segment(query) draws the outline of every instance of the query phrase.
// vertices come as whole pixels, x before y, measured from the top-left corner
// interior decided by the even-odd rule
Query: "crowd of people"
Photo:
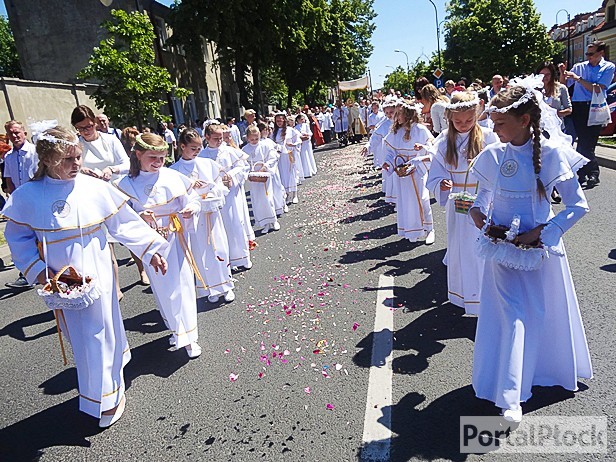
[[[313,148],[336,137],[343,143],[357,143],[369,135],[364,151],[382,171],[384,199],[395,207],[398,235],[413,242],[435,243],[430,194],[446,209],[448,300],[478,318],[472,383],[478,397],[495,402],[507,420],[519,422],[522,416],[521,404],[530,398],[532,385],[558,385],[576,391],[578,377],[592,377],[590,355],[561,236],[589,210],[581,185],[596,186],[600,178],[593,151],[599,131],[586,125],[592,92],[604,93],[614,76],[614,65],[603,59],[604,43],[591,43],[586,54],[589,60],[568,70],[543,62],[534,76],[509,81],[496,74],[487,90],[479,83],[447,82],[442,92],[424,79],[416,84],[414,99],[391,92],[386,96],[318,108],[273,113],[261,119],[250,109],[242,122],[209,120],[190,128],[161,123],[159,131],[111,128],[105,114],[95,115],[88,106],[77,106],[70,117],[71,130],[51,121],[36,123],[28,128],[13,120],[4,124],[11,147],[3,164],[9,198],[1,213],[8,219],[5,235],[21,277],[11,286],[23,288],[40,282],[39,294],[54,311],[59,331],[71,342],[78,375],[80,410],[99,419],[102,428],[119,420],[125,405],[123,369],[130,357],[119,304],[122,298],[115,252],[120,244],[130,250],[143,284],[150,284],[173,349],[184,349],[190,358],[199,357],[196,299],[204,296],[212,303],[235,300],[233,271],[251,268],[256,229],[264,234],[280,229],[283,214],[300,201],[299,187],[305,179],[318,174]],[[563,119],[571,115],[577,135],[577,153]],[[555,214],[549,199],[555,189],[565,207]],[[249,190],[254,220],[250,218],[245,189]],[[574,88],[572,105],[564,85]]]
[[[589,119],[593,93],[604,96],[614,77],[614,64],[604,60],[605,43],[594,42],[587,46],[587,60],[567,71],[565,64],[541,63],[533,73],[510,81],[496,74],[491,87],[485,88],[481,82],[448,82],[442,91],[422,79],[416,83],[414,99],[392,91],[377,105],[382,113],[363,151],[382,172],[384,200],[395,207],[398,235],[412,242],[423,240],[428,246],[436,241],[429,195],[446,208],[447,251],[443,263],[447,266],[448,298],[451,303],[464,309],[466,314],[478,316],[472,382],[477,397],[494,402],[506,420],[520,423],[523,403],[531,397],[531,387],[559,385],[575,392],[578,378],[592,378],[592,368],[585,333],[564,246],[561,236],[590,210],[581,185],[591,188],[599,185],[599,171],[594,151],[601,128]],[[564,208],[555,213],[551,203],[564,203]],[[572,149],[577,135],[577,151]],[[572,116],[571,126],[564,122]]]

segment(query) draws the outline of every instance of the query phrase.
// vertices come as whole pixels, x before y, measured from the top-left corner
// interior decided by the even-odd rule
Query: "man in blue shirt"
[[[561,72],[561,82],[569,86],[574,85],[572,100],[573,111],[572,116],[577,136],[577,151],[589,159],[588,163],[578,170],[578,177],[581,184],[586,183],[588,187],[593,187],[599,184],[599,166],[595,156],[595,150],[602,126],[588,126],[589,111],[593,92],[606,94],[606,89],[612,82],[616,65],[604,59],[605,43],[600,41],[595,41],[588,45],[586,53],[587,61],[575,64],[570,71],[566,71],[563,64],[558,65]]]

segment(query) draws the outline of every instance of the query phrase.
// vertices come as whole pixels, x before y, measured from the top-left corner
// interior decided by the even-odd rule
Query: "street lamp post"
[[[437,7],[433,0],[429,0],[430,2],[433,6],[435,11],[436,19],[436,23],[437,45],[437,51],[438,57],[439,69],[442,69],[441,57],[440,44],[440,24],[438,18],[438,12]]]
[[[408,57],[407,53],[401,50],[397,49],[395,49],[394,52],[402,53],[404,54],[406,58],[407,76],[407,94],[411,95],[410,94],[410,70]]]
[[[565,9],[560,9],[556,14],[556,22],[558,25],[558,15],[559,13],[564,11],[567,15],[567,66],[571,66],[570,55],[570,13]]]

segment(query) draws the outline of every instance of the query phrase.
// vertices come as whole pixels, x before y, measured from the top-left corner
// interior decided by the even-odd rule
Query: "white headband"
[[[535,90],[527,87],[525,92],[519,100],[514,102],[510,105],[500,108],[496,108],[495,106],[489,106],[486,110],[486,112],[491,113],[496,112],[501,113],[505,113],[513,109],[515,109],[531,100]]]
[[[471,108],[480,104],[480,100],[478,97],[476,92],[470,92],[474,96],[474,99],[467,101],[462,101],[455,103],[449,103],[445,106],[447,110],[454,110]],[[461,92],[457,91],[452,93],[451,98],[458,93],[463,93],[467,94],[468,92]]]
[[[75,141],[71,141],[57,138],[55,136],[45,132],[58,126],[57,120],[44,120],[42,121],[33,121],[28,124],[30,132],[34,141],[44,140],[45,141],[56,144],[63,144],[71,146],[77,146],[79,143],[77,137],[75,136]]]

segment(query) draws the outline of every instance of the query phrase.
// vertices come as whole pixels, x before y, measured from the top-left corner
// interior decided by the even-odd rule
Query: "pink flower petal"
[[[233,382],[237,381],[237,380],[239,376],[238,374],[231,373],[229,376],[230,381]]]
[[[353,331],[356,331],[359,326],[360,325],[356,322],[354,322],[352,327]]]
[[[329,403],[326,404],[326,409],[328,410],[332,410],[332,412],[335,408],[335,406],[333,404]]]
[[[308,385],[308,387],[305,387],[304,390],[306,394],[310,394],[311,393],[311,389]]]

